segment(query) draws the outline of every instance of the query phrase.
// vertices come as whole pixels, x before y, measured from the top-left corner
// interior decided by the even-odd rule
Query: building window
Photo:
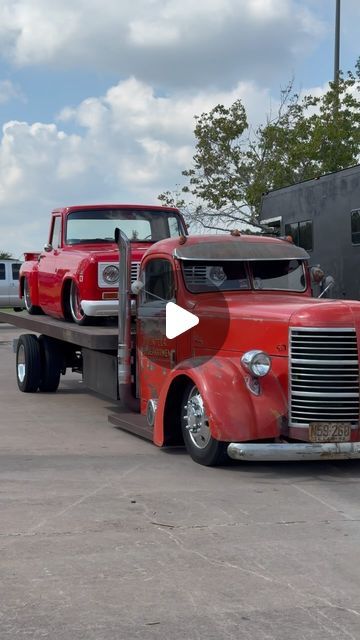
[[[360,209],[351,212],[351,229],[352,243],[358,245],[356,244],[360,244]]]
[[[313,250],[313,236],[312,221],[305,221],[290,223],[285,225],[285,235],[292,237],[295,244],[299,246],[308,251]]]

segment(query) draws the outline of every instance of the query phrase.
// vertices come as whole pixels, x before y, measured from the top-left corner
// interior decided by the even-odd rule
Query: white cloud
[[[2,80],[0,83],[0,104],[6,103],[14,99],[19,99],[24,102],[25,98],[21,90],[9,80]]]
[[[147,203],[155,203],[158,194],[182,182],[181,170],[190,167],[194,150],[194,115],[208,111],[219,102],[228,105],[241,96],[253,120],[261,121],[270,102],[269,93],[250,83],[239,83],[230,91],[215,91],[191,93],[178,93],[171,96],[157,96],[151,86],[132,77],[108,89],[104,96],[90,97],[73,108],[67,107],[62,110],[56,123],[32,123],[12,121],[5,124],[0,142],[0,195],[2,238],[7,237],[7,245],[1,248],[18,254],[22,251],[41,248],[46,239],[50,210],[57,206],[82,203],[120,201]],[[12,235],[12,224],[21,229],[21,234]],[[75,129],[77,133],[67,133]]]
[[[198,0],[121,0],[107,0],[106,5],[100,0],[63,0],[59,2],[44,0],[0,0],[0,54],[19,66],[40,65],[56,68],[82,68],[112,71],[123,77],[133,75],[155,86],[204,86],[210,82],[214,85],[231,87],[240,76],[246,79],[277,78],[281,67],[291,69],[298,55],[308,55],[324,32],[324,26],[314,11],[303,7],[307,0]]]

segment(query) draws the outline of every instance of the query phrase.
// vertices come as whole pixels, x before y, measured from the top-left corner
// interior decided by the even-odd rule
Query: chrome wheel
[[[188,431],[190,439],[195,447],[201,450],[205,448],[211,440],[211,436],[208,419],[205,410],[203,400],[196,386],[194,385],[189,394],[187,403],[184,407],[184,419],[185,427]]]
[[[32,305],[30,293],[29,284],[27,278],[25,278],[24,283],[24,300],[26,309],[29,313],[32,309]]]
[[[87,317],[83,311],[81,304],[80,293],[79,295],[79,290],[75,282],[72,281],[70,291],[70,307],[71,315],[73,319],[76,323],[81,324],[85,323]]]

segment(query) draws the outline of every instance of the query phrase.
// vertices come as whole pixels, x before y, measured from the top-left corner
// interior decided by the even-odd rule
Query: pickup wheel
[[[76,283],[72,280],[70,288],[70,293],[69,304],[71,317],[74,322],[79,325],[83,325],[90,324],[91,320],[84,312],[81,306],[81,301],[80,296],[79,289]]]
[[[30,334],[24,334],[19,337],[17,344],[16,359],[16,371],[18,387],[23,392],[33,393],[38,390],[41,378],[41,360],[40,345],[37,336]]]
[[[30,291],[30,287],[29,282],[27,278],[25,278],[24,281],[24,299],[25,307],[28,313],[32,315],[38,315],[42,313],[42,312],[41,308],[37,306],[32,304],[31,296]]]
[[[54,392],[58,389],[62,367],[62,358],[59,343],[54,339],[47,336],[41,335],[39,341],[42,367],[41,365],[41,377],[39,385],[39,390],[43,392]]]
[[[211,435],[208,418],[206,414],[202,397],[197,387],[193,383],[189,383],[186,388],[183,397],[181,409],[181,416],[182,432],[185,445],[188,452],[194,461],[207,466],[214,466],[228,462],[227,450],[227,443],[222,442],[214,439]]]

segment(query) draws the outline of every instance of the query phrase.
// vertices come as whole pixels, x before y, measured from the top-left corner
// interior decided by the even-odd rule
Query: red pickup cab
[[[136,279],[141,258],[151,244],[163,239],[186,234],[186,226],[178,209],[160,206],[116,204],[94,205],[71,206],[53,210],[51,220],[48,242],[41,253],[25,253],[25,261],[21,267],[19,281],[20,297],[24,299],[27,311],[31,314],[43,313],[56,318],[71,320],[80,325],[89,323],[99,317],[117,317],[118,308],[119,251],[115,239],[115,229],[120,228],[131,241],[132,278]]]

